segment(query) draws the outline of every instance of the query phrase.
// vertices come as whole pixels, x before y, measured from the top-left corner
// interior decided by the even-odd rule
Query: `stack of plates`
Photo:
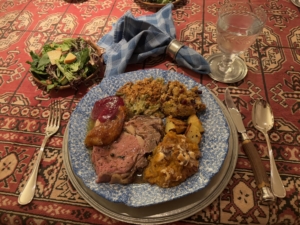
[[[211,92],[191,79],[180,74],[168,71],[154,69],[150,70],[138,71],[119,75],[119,84],[112,78],[106,78],[97,86],[90,91],[80,102],[72,115],[64,136],[63,147],[63,157],[67,173],[72,183],[81,196],[94,208],[104,214],[112,218],[129,223],[142,224],[162,224],[177,221],[188,217],[196,213],[210,204],[220,195],[227,185],[234,171],[238,154],[238,141],[236,129],[226,109],[220,100],[214,96]],[[158,188],[147,184],[138,184],[125,187],[121,185],[105,184],[95,184],[94,177],[90,183],[90,175],[94,176],[94,171],[91,165],[86,166],[87,163],[78,158],[78,154],[83,157],[89,157],[87,150],[80,145],[84,140],[80,134],[80,127],[86,128],[86,121],[78,120],[78,114],[82,114],[86,117],[84,110],[91,111],[91,108],[86,109],[86,102],[90,102],[89,107],[92,107],[94,102],[99,99],[111,94],[110,91],[114,92],[110,86],[111,83],[118,86],[124,82],[142,79],[147,76],[158,77],[162,77],[167,80],[171,80],[175,79],[184,83],[189,87],[197,85],[203,92],[203,102],[208,100],[204,98],[209,98],[208,105],[212,101],[220,111],[228,132],[228,137],[221,141],[220,145],[217,144],[212,146],[222,146],[226,141],[226,147],[209,147],[204,143],[201,149],[204,156],[200,164],[199,172],[183,184],[171,190],[165,189],[161,191],[157,203],[147,198],[143,201],[132,201],[130,198],[136,199],[139,193],[135,194],[132,190],[144,190],[150,193]],[[200,166],[212,159],[206,159],[207,154],[217,154],[212,158],[219,157],[219,162],[207,171]],[[125,199],[116,197],[113,198],[114,192],[118,193],[123,192],[128,195]],[[211,119],[199,116],[205,126],[205,121]],[[204,136],[204,140],[209,143],[209,137]],[[93,93],[97,93],[97,98],[94,100]],[[218,113],[213,115],[218,121]],[[86,170],[92,172],[87,175]],[[130,196],[126,193],[130,189]],[[77,128],[78,123],[83,123]],[[207,153],[207,149],[213,153]],[[217,133],[214,127],[213,132]],[[106,189],[110,190],[111,187],[111,191],[107,192]],[[80,170],[82,166],[84,171]],[[76,142],[74,135],[77,137]],[[208,133],[210,128],[207,128]]]

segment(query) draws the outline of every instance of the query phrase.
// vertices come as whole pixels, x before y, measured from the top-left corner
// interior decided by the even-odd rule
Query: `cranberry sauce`
[[[118,96],[108,96],[95,102],[91,115],[91,119],[94,120],[98,120],[103,123],[104,122],[108,120],[113,119],[116,115],[118,111],[119,106],[124,106],[124,103],[122,98]]]

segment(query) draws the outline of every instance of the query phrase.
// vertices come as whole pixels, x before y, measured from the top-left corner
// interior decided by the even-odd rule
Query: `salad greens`
[[[31,51],[30,53],[32,61],[27,61],[28,64],[30,64],[30,70],[33,76],[39,80],[43,84],[47,86],[47,91],[61,86],[68,85],[75,89],[81,83],[88,77],[96,71],[99,67],[99,56],[94,48],[88,44],[88,42],[81,38],[72,39],[66,39],[61,43],[49,43],[44,45],[42,49],[41,54],[37,54]],[[47,53],[54,50],[61,51],[61,55],[59,59],[55,60],[55,64],[52,65],[49,57]],[[65,59],[69,52],[76,56],[76,58],[73,62],[66,63]]]

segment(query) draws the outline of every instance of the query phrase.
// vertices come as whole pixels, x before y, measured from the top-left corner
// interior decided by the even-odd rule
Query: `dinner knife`
[[[238,133],[240,133],[242,138],[242,146],[246,154],[250,161],[254,174],[257,186],[261,192],[261,199],[262,203],[267,204],[274,202],[276,198],[273,194],[270,189],[270,185],[269,180],[267,174],[257,150],[252,142],[248,136],[239,111],[236,107],[230,94],[230,90],[226,87],[225,96],[225,102],[230,115],[237,129]]]

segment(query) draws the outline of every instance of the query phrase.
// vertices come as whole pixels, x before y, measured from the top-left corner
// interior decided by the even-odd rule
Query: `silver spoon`
[[[273,127],[274,123],[274,118],[272,110],[269,104],[264,100],[257,100],[254,105],[252,112],[252,121],[256,129],[263,133],[265,137],[267,144],[269,155],[270,162],[271,178],[271,189],[274,195],[280,198],[284,198],[286,195],[286,191],[279,174],[277,169],[272,150],[269,137],[267,132]]]
[[[300,0],[291,0],[291,1],[295,6],[300,7]]]

